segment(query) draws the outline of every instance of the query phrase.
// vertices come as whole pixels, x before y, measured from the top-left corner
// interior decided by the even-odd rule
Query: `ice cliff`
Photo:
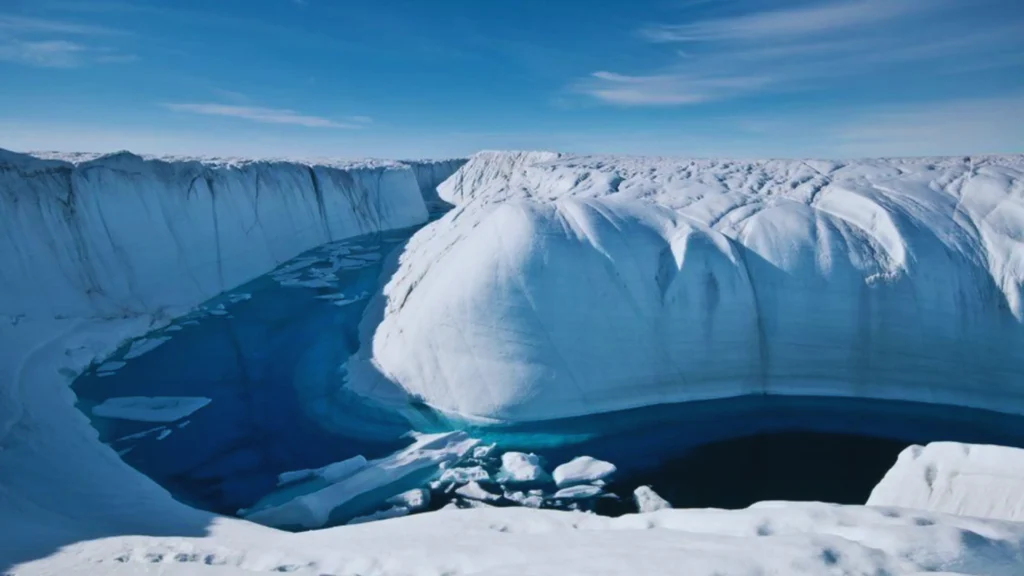
[[[480,153],[439,188],[440,198],[457,207],[413,237],[385,294],[383,319],[360,360],[350,362],[352,388],[380,396],[387,381],[437,409],[467,418],[507,421],[542,420],[661,403],[749,394],[838,395],[948,403],[1024,414],[1024,301],[1024,156],[888,159],[843,162],[679,160],[650,158],[578,157],[547,153]]]
[[[305,164],[277,161],[170,159],[148,159],[127,153],[102,156],[74,155],[51,159],[0,151],[0,294],[0,316],[120,317],[141,314],[174,314],[267,271],[303,251],[334,240],[380,230],[407,227],[424,223],[428,216],[422,194],[436,195],[433,188],[458,167],[459,161],[398,163],[377,161]]]

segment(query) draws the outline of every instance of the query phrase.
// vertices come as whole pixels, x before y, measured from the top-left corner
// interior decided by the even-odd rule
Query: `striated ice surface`
[[[384,316],[361,358],[349,363],[352,388],[370,396],[385,394],[388,383],[450,415],[485,422],[546,420],[670,402],[759,394],[850,396],[945,403],[1024,414],[1024,283],[1024,156],[834,161],[745,161],[571,156],[547,153],[480,153],[439,188],[440,197],[457,207],[415,235],[383,296]]]

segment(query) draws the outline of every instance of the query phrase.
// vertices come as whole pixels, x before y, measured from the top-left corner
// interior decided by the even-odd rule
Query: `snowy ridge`
[[[127,153],[108,155],[63,155],[73,161],[45,159],[0,150],[0,218],[4,223],[0,254],[0,286],[4,294],[0,316],[121,316],[146,313],[174,314],[267,271],[304,250],[344,237],[420,224],[428,217],[415,172],[406,164],[378,161],[319,164],[220,159],[186,160],[148,159]],[[447,163],[431,171],[435,180],[442,177]]]
[[[457,208],[415,235],[387,289],[385,318],[374,335],[372,355],[351,364],[353,389],[382,391],[381,376],[436,408],[467,418],[511,421],[549,419],[653,404],[751,393],[841,395],[949,403],[1024,414],[1024,323],[1024,156],[816,161],[734,161],[570,156],[535,152],[479,154],[439,188],[440,197]]]

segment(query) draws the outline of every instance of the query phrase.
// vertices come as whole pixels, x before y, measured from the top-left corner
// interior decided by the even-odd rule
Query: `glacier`
[[[483,153],[468,162],[301,162],[0,152],[0,442],[0,571],[33,574],[437,574],[889,574],[944,573],[1017,576],[1024,561],[1024,532],[1013,496],[1021,476],[1021,452],[963,445],[925,446],[902,457],[865,506],[768,501],[742,510],[659,510],[619,517],[517,508],[451,510],[294,534],[191,508],[123,462],[75,407],[69,381],[94,366],[100,378],[167,351],[186,322],[167,324],[203,304],[202,314],[230,318],[231,305],[204,303],[321,243],[422,224],[446,203],[454,208],[405,243],[384,293],[337,294],[329,303],[368,299],[360,356],[347,365],[348,388],[384,403],[419,402],[478,425],[536,422],[661,403],[751,394],[835,395],[945,403],[1019,414],[1020,307],[1019,242],[1022,157],[743,162],[574,156],[549,153]],[[1003,478],[992,494],[960,481],[974,471]],[[301,270],[276,270],[280,282],[325,283]],[[393,501],[373,518],[404,515],[411,508]],[[139,356],[126,363],[107,359],[130,343]],[[138,338],[160,328],[170,342]],[[432,184],[458,168],[433,197]]]
[[[1024,414],[1024,300],[1024,156],[863,160],[850,162],[679,160],[651,158],[584,157],[535,153],[479,153],[438,189],[440,197],[456,207],[415,235],[406,248],[399,268],[380,296],[385,310],[368,346],[350,365],[352,390],[383,397],[402,393],[456,418],[474,422],[520,422],[556,419],[657,404],[747,395],[842,396],[945,404]]]

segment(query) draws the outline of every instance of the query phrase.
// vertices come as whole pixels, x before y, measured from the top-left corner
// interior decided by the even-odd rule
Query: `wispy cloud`
[[[124,53],[107,46],[96,43],[103,41],[108,41],[118,36],[126,36],[130,34],[115,29],[99,26],[47,19],[7,15],[0,15],[0,61],[45,68],[74,68],[96,63],[105,64],[130,62],[138,59],[137,55]]]
[[[163,106],[174,111],[216,116],[232,117],[260,123],[293,125],[317,128],[352,129],[359,128],[362,123],[369,120],[365,117],[356,117],[363,119],[358,121],[340,122],[323,117],[302,114],[288,109],[279,109],[251,106],[242,106],[211,103],[170,103]]]
[[[638,76],[630,76],[604,71],[592,73],[590,80],[582,82],[581,89],[606,102],[625,105],[680,105],[700,103],[722,98],[737,92],[754,89],[767,83],[767,78],[752,76],[695,77],[682,74],[673,74]]]
[[[964,32],[963,8],[948,0],[815,0],[795,8],[757,10],[734,16],[705,18],[685,23],[667,23],[644,26],[638,32],[641,39],[654,44],[672,44],[675,57],[659,69],[642,73],[598,72],[572,85],[576,91],[610,104],[640,106],[672,106],[691,105],[769,91],[802,91],[818,89],[823,83],[846,77],[879,75],[900,66],[932,66],[935,74],[947,74],[1002,62],[1014,63],[1024,56],[1024,44],[1019,33],[1024,21],[1014,14],[975,32]]]
[[[72,68],[80,65],[83,56],[88,50],[84,45],[61,40],[43,41],[16,41],[0,44],[0,61],[12,62],[40,67],[59,68]]]
[[[39,33],[75,35],[127,35],[127,32],[101,26],[82,24],[56,20],[7,15],[0,15],[0,30],[5,32],[18,34]]]
[[[641,30],[642,35],[655,42],[682,42],[765,39],[806,35],[817,35],[887,21],[900,16],[934,7],[944,0],[848,0],[843,2],[820,4],[782,10],[771,10],[727,18],[714,19],[679,25],[654,25]]]

